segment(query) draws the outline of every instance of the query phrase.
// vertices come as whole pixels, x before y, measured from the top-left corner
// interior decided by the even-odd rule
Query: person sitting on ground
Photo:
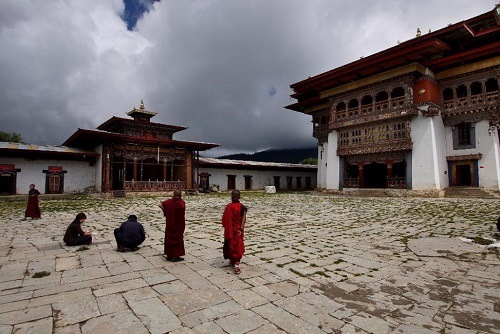
[[[68,226],[63,239],[64,243],[68,246],[74,246],[88,244],[92,244],[92,237],[90,229],[84,232],[81,227],[81,225],[87,218],[85,214],[82,212],[78,213],[72,223]]]
[[[131,249],[136,252],[139,248],[137,247],[144,242],[146,237],[144,229],[142,224],[137,221],[137,215],[129,215],[128,220],[122,223],[120,227],[114,230],[114,233],[117,245],[117,251],[124,252],[126,247],[127,248]]]

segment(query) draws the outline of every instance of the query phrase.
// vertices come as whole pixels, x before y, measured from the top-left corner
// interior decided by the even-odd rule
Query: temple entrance
[[[450,185],[453,186],[471,187],[476,186],[475,176],[476,170],[477,161],[457,161],[449,165],[449,170],[451,167],[450,180]]]
[[[387,188],[387,165],[379,163],[373,162],[371,164],[367,164],[363,166],[364,172],[364,188]]]
[[[466,164],[468,165],[456,165],[456,185],[459,186],[473,186],[472,182],[471,174],[470,165]]]

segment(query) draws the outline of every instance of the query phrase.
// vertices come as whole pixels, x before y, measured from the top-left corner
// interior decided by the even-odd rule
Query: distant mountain
[[[303,160],[309,158],[317,159],[317,147],[311,147],[313,148],[291,149],[274,149],[258,152],[251,154],[247,154],[243,153],[221,156],[217,158],[224,159],[241,160],[254,161],[267,162],[290,163],[299,163]]]

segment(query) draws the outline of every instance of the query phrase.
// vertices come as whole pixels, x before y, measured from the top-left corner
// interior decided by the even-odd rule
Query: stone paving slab
[[[241,265],[242,273],[236,276],[221,255],[223,238],[220,222],[223,209],[229,200],[229,194],[204,194],[185,198],[187,205],[185,242],[187,253],[183,262],[170,263],[162,256],[164,218],[156,203],[166,198],[155,195],[133,196],[123,198],[81,196],[41,201],[42,219],[35,221],[21,221],[26,203],[22,201],[0,201],[0,334],[39,333],[75,334],[126,333],[216,334],[323,333],[434,333],[461,334],[500,333],[500,265],[498,248],[489,248],[472,240],[499,240],[494,224],[500,213],[498,200],[346,197],[313,193],[279,193],[243,192],[242,202],[249,207],[246,231],[246,251]],[[145,227],[148,238],[138,251],[117,253],[112,230],[131,213],[136,214]],[[84,211],[88,218],[83,227],[93,229],[95,242],[87,247],[68,247],[62,244],[63,231],[79,211]],[[34,278],[40,272],[47,272],[47,276]]]

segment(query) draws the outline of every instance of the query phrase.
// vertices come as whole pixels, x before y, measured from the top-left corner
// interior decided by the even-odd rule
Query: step
[[[445,197],[466,198],[478,198],[491,199],[496,198],[494,195],[486,191],[482,188],[474,187],[453,187],[449,188],[445,188]]]

